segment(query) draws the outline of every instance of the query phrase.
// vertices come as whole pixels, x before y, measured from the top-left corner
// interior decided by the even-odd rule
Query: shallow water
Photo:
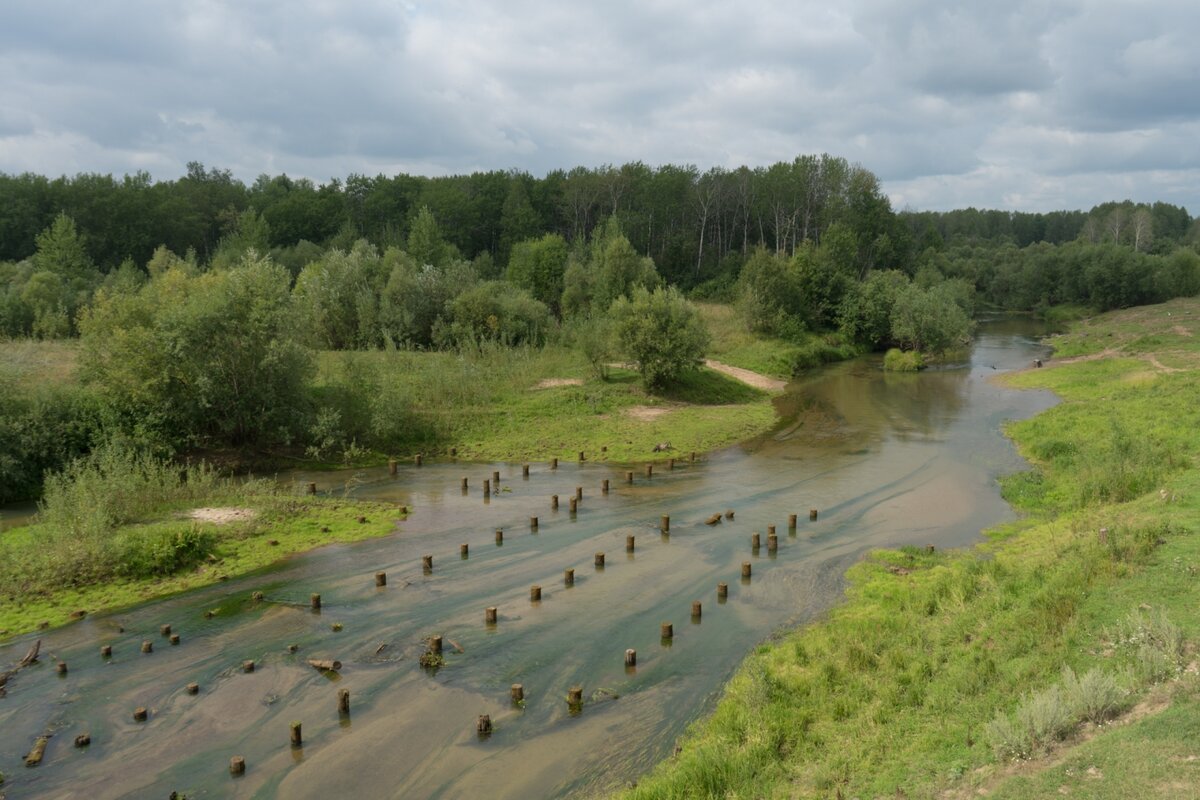
[[[753,646],[774,631],[810,618],[840,598],[842,572],[868,548],[907,544],[968,545],[981,530],[1013,516],[997,492],[996,478],[1024,466],[1000,432],[1003,420],[1028,416],[1055,402],[1047,393],[1004,390],[989,379],[1047,354],[1028,319],[983,323],[968,362],[914,375],[885,375],[876,356],[832,366],[793,383],[779,402],[784,421],[775,432],[758,440],[667,469],[660,459],[650,480],[639,465],[535,464],[525,480],[518,465],[437,463],[399,471],[290,476],[299,483],[316,479],[324,489],[410,505],[415,510],[394,537],[318,550],[261,573],[111,615],[98,615],[42,636],[44,658],[14,679],[0,705],[0,766],[9,798],[52,797],[220,797],[366,797],[549,797],[592,793],[625,785],[668,754],[686,725],[711,708],[723,684]],[[433,673],[418,666],[425,636],[442,634],[447,664]],[[21,761],[37,735],[54,732],[41,767],[27,770]],[[18,660],[36,636],[0,646],[0,666]],[[327,676],[306,666],[306,658],[340,658],[341,675]],[[484,499],[480,486],[495,468],[502,474],[502,491]],[[474,732],[478,714],[490,714],[496,731],[483,741]],[[305,743],[298,751],[287,744],[290,722],[302,721]],[[569,687],[583,686],[585,703],[577,714],[564,701]],[[343,719],[336,712],[337,690],[350,690],[352,712]],[[247,773],[234,780],[226,768],[233,754],[246,757]],[[578,485],[585,491],[578,514],[571,517],[566,501]],[[703,519],[729,507],[737,516],[710,528]],[[183,643],[172,648],[157,630],[170,622]],[[766,525],[778,528],[779,552],[766,552]],[[73,736],[88,730],[94,742],[85,751],[72,748]],[[525,685],[524,708],[508,700],[513,682]],[[487,605],[500,609],[496,626],[483,624]],[[625,648],[637,649],[636,669],[623,667]],[[660,622],[673,622],[674,640],[660,640]],[[307,608],[311,592],[323,595],[319,615]],[[563,586],[563,568],[575,568],[575,586]],[[132,721],[137,706],[150,709],[149,722]],[[717,581],[729,583],[728,601],[718,602]],[[55,657],[70,664],[66,677],[55,675]],[[530,603],[530,585],[542,585],[542,602]],[[657,530],[662,514],[670,514],[670,536]],[[763,549],[752,553],[750,535],[763,533]],[[435,557],[431,575],[420,569],[423,554]],[[387,587],[375,588],[374,572],[387,571]],[[739,578],[743,560],[754,566],[750,581]],[[704,604],[700,619],[689,616],[693,599]],[[144,639],[155,642],[152,655],[138,652]],[[202,686],[196,697],[183,690],[193,680]],[[113,645],[112,660],[98,655],[103,644]],[[239,668],[249,658],[258,664],[250,675]],[[629,534],[636,536],[635,553],[624,552]],[[549,509],[552,493],[563,501],[559,512]],[[593,566],[598,551],[606,553],[604,569]],[[469,559],[459,558],[459,543],[469,543]]]

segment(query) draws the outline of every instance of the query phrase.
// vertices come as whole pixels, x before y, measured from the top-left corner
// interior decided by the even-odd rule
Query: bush
[[[986,734],[998,757],[1008,759],[1025,759],[1045,750],[1056,741],[1060,741],[1073,730],[1076,720],[1065,692],[1061,686],[1054,685],[1046,689],[1029,695],[1019,706],[1011,718],[1000,713],[986,728]]]
[[[884,360],[884,369],[888,371],[905,372],[914,372],[924,368],[925,364],[921,353],[915,351],[903,351],[893,347],[886,352]]]
[[[1063,668],[1063,685],[1066,696],[1073,713],[1077,718],[1098,724],[1116,716],[1125,708],[1127,693],[1113,676],[1103,670],[1096,668],[1091,669],[1080,678],[1068,667]]]
[[[202,531],[194,524],[182,529],[175,525],[137,529],[125,532],[115,538],[113,545],[116,575],[138,579],[169,576],[199,563],[211,552],[215,544],[215,537]]]
[[[647,388],[659,387],[675,379],[682,371],[699,366],[711,339],[695,307],[674,288],[650,290],[640,287],[634,290],[632,300],[622,297],[613,303],[611,312],[619,345],[640,374]]]

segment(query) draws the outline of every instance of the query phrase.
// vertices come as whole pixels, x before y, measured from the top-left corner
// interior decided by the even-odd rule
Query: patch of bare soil
[[[546,378],[535,385],[534,389],[543,389],[567,386],[578,386],[583,384],[582,379],[574,378]]]
[[[641,405],[629,407],[623,411],[630,418],[640,421],[650,421],[658,418],[670,412],[673,408],[658,406],[644,406]]]
[[[707,358],[704,363],[709,368],[727,375],[756,388],[770,392],[782,392],[786,385],[785,381],[780,380],[745,369],[732,366]]]
[[[226,524],[249,521],[257,517],[257,512],[252,509],[229,507],[205,507],[191,510],[184,515],[188,518],[203,522],[218,524]]]

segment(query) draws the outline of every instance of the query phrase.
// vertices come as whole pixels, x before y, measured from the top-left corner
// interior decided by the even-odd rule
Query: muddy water
[[[108,616],[97,616],[43,636],[43,661],[18,675],[0,703],[0,765],[9,797],[127,797],[286,797],[525,798],[591,794],[626,784],[666,755],[686,725],[711,708],[723,684],[756,642],[837,602],[842,572],[868,548],[906,544],[965,545],[982,529],[1012,516],[996,491],[996,477],[1023,466],[999,431],[1004,419],[1029,416],[1054,402],[1047,394],[1004,390],[989,379],[1045,355],[1029,322],[1002,320],[984,324],[968,361],[917,375],[886,375],[875,357],[836,365],[793,383],[779,404],[785,421],[771,436],[666,470],[664,462],[626,486],[624,465],[563,463],[555,472],[538,463],[524,480],[518,465],[434,463],[389,478],[385,472],[311,476],[329,490],[412,505],[414,513],[391,538],[315,551],[265,572]],[[444,636],[446,664],[434,673],[418,666],[425,636]],[[41,767],[20,766],[36,735],[54,732]],[[339,658],[341,675],[324,675],[305,665],[306,658]],[[0,647],[0,665],[19,660],[33,637]],[[493,469],[502,472],[501,491],[485,499],[480,488]],[[564,701],[570,686],[583,686],[585,702],[577,714]],[[474,731],[479,714],[490,714],[496,731],[484,741]],[[231,755],[246,757],[247,773],[233,780],[226,769]],[[352,714],[338,717],[337,690],[350,690]],[[303,749],[288,744],[290,722],[303,722]],[[736,518],[709,528],[703,519],[729,507]],[[169,622],[183,642],[171,647],[157,630]],[[573,518],[565,502],[579,485],[585,496]],[[766,551],[766,525],[778,530],[779,552]],[[72,748],[73,736],[88,730],[93,741],[85,751]],[[523,708],[508,700],[513,682],[526,688]],[[623,666],[625,648],[637,649],[636,669]],[[498,624],[484,625],[485,607],[498,607]],[[311,592],[323,595],[320,614],[307,608]],[[673,622],[674,639],[660,639],[660,623]],[[424,553],[434,555],[432,575],[420,569]],[[137,706],[149,708],[148,722],[132,721]],[[752,553],[750,535],[763,533],[763,549]],[[69,663],[66,677],[55,675],[55,657]],[[670,536],[657,529],[662,514],[670,514]],[[729,583],[728,600],[717,600],[717,582]],[[575,568],[575,585],[564,586],[563,569]],[[752,562],[752,579],[740,579],[741,562]],[[530,603],[532,584],[542,586],[541,603]],[[378,570],[388,572],[387,587],[373,585]],[[701,618],[689,615],[693,599],[703,602]],[[626,535],[636,536],[636,552],[625,553]],[[549,509],[552,493],[563,499],[559,512]],[[193,680],[202,687],[195,697],[183,690]],[[153,654],[140,653],[142,640],[154,641]],[[114,647],[110,661],[98,655],[103,644]],[[239,665],[252,658],[257,668],[245,675]]]

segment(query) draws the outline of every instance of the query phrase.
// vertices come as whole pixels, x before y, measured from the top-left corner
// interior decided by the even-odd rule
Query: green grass
[[[1008,429],[1036,471],[1005,481],[1005,491],[1029,516],[991,532],[987,543],[967,551],[929,553],[914,549],[875,552],[848,572],[847,601],[818,623],[760,645],[732,679],[711,718],[696,724],[681,743],[683,749],[624,794],[631,798],[754,797],[972,797],[980,789],[1008,797],[1051,797],[1064,785],[1084,796],[1150,796],[1194,796],[1200,792],[1200,773],[1185,759],[1175,768],[1155,762],[1160,755],[1192,756],[1199,717],[1194,676],[1182,669],[1194,648],[1168,656],[1147,645],[1146,621],[1159,614],[1190,643],[1200,640],[1200,485],[1197,371],[1162,371],[1146,356],[1066,364],[1011,376],[1013,385],[1053,388],[1064,401],[1036,418]],[[1165,694],[1170,700],[1168,712],[1096,727],[1078,710],[1038,723],[1048,739],[1035,743],[1034,761],[1015,764],[998,755],[988,731],[997,719],[1053,714],[1059,687],[1082,692],[1064,677],[1064,666],[1100,685],[1126,693],[1122,706]],[[1161,317],[1184,360],[1200,348],[1174,326],[1200,314],[1200,302],[1189,300],[1092,319],[1077,333],[1058,339],[1064,349],[1079,347],[1078,338],[1135,343],[1155,333],[1141,322]],[[1103,780],[1087,774],[1088,759],[1101,759]]]
[[[51,627],[67,624],[78,609],[91,613],[115,610],[253,572],[294,554],[329,544],[349,542],[391,534],[404,513],[385,504],[327,498],[286,497],[274,494],[258,496],[243,494],[232,497],[215,496],[204,499],[205,506],[220,506],[232,501],[259,513],[254,521],[219,525],[167,518],[130,527],[158,526],[172,530],[199,529],[213,538],[211,556],[193,568],[169,576],[117,577],[98,583],[77,586],[31,587],[29,591],[5,595],[0,606],[0,639],[34,630],[46,623]],[[35,524],[0,533],[0,547],[8,558],[16,551],[37,547],[47,533],[42,525]],[[368,522],[357,522],[362,515]]]
[[[581,450],[598,459],[606,446],[605,459],[629,461],[654,457],[653,445],[669,439],[678,451],[709,450],[729,445],[769,429],[776,419],[769,395],[707,368],[688,373],[675,385],[659,393],[646,392],[633,372],[613,367],[606,381],[594,376],[579,353],[549,346],[540,350],[490,348],[480,353],[406,352],[326,353],[321,356],[318,396],[338,409],[342,419],[365,440],[390,442],[389,455],[438,454],[455,447],[460,458],[518,461],[576,457]]]
[[[698,308],[713,337],[709,356],[717,361],[777,378],[788,379],[807,369],[853,357],[862,353],[857,347],[843,343],[836,335],[806,333],[802,342],[792,342],[750,332],[732,306],[715,304],[697,303]]]

